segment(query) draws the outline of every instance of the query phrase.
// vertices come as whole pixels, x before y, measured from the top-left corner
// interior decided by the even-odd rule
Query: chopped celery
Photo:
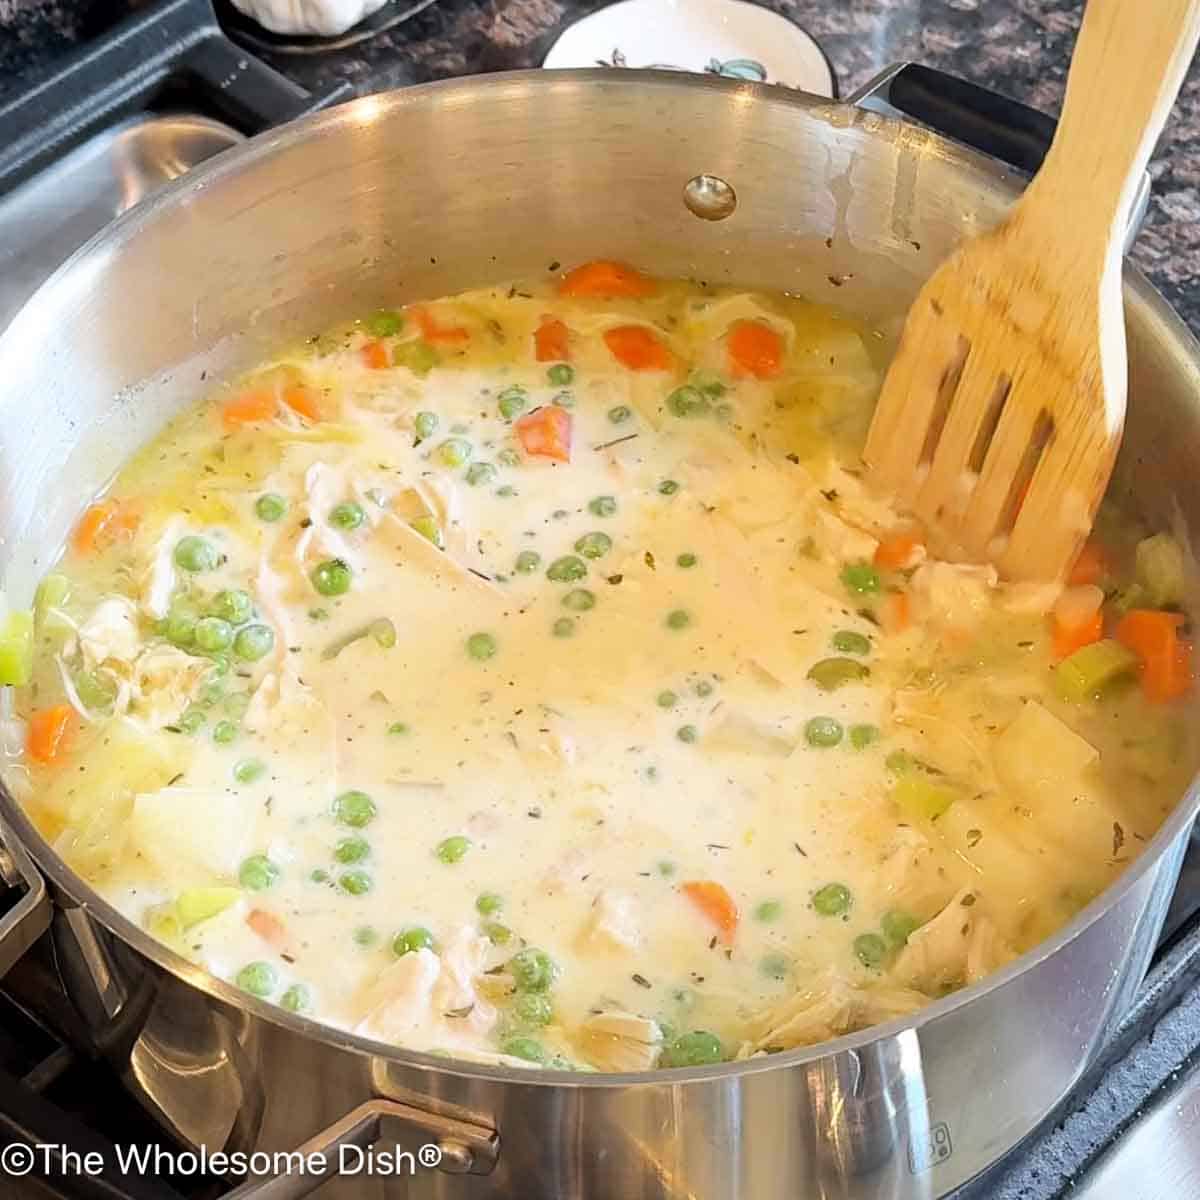
[[[1186,583],[1184,553],[1177,541],[1168,533],[1158,533],[1139,542],[1136,548],[1135,572],[1137,580],[1148,592],[1152,606],[1161,607],[1181,605],[1185,597]]]
[[[1133,670],[1137,663],[1136,654],[1112,639],[1105,639],[1085,646],[1070,655],[1056,666],[1054,672],[1056,690],[1062,699],[1078,702],[1094,697],[1105,687]]]
[[[24,686],[29,682],[32,672],[33,646],[33,614],[25,610],[12,610],[0,619],[0,685]]]
[[[49,609],[61,607],[70,595],[70,583],[66,576],[56,573],[51,573],[44,577],[39,584],[35,596],[35,620],[40,627],[45,620]]]
[[[218,914],[231,906],[242,896],[240,889],[231,887],[211,886],[193,888],[182,891],[176,899],[175,910],[180,926],[185,930]]]
[[[1119,616],[1123,616],[1132,609],[1152,607],[1149,593],[1143,585],[1135,581],[1117,590],[1109,600],[1110,607]]]
[[[144,921],[147,930],[156,938],[169,944],[178,942],[182,935],[183,927],[175,905],[170,903],[152,906],[145,914]]]
[[[439,549],[444,549],[444,539],[438,523],[435,517],[428,515],[422,515],[414,518],[409,522],[410,526]]]
[[[947,810],[959,796],[956,789],[919,772],[901,774],[893,786],[892,798],[908,816],[934,821]]]

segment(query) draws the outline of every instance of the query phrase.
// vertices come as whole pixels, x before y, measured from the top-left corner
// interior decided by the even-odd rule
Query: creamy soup
[[[591,263],[550,282],[483,290],[361,318],[295,348],[185,413],[134,458],[82,518],[31,614],[8,613],[0,646],[0,681],[21,685],[5,728],[22,742],[4,777],[65,860],[126,916],[187,957],[255,996],[400,1046],[489,1061],[607,1071],[694,1065],[812,1043],[906,1013],[997,968],[1059,927],[1121,872],[1179,797],[1194,769],[1183,551],[1166,533],[1145,537],[1107,511],[1065,586],[1001,583],[992,569],[931,558],[920,529],[867,492],[854,467],[880,377],[869,330],[805,299],[650,279],[617,264]]]

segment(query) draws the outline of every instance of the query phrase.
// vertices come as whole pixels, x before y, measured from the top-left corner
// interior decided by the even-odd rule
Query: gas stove
[[[220,22],[208,0],[154,0],[58,62],[42,75],[0,85],[0,330],[43,279],[93,233],[155,189],[247,136],[350,96],[344,83],[312,92],[296,81],[319,77],[300,66],[317,54],[350,44],[345,38],[325,47],[309,38],[290,45],[256,31],[222,6]],[[1200,838],[1194,835],[1152,969],[1097,1061],[1053,1116],[1014,1152],[958,1193],[953,1200],[1175,1200],[1200,1195]],[[214,1200],[231,1192],[240,1181],[197,1169],[173,1154],[184,1149],[133,1100],[113,1066],[81,1047],[91,1045],[63,987],[50,942],[43,937],[0,982],[0,1197],[76,1200]],[[352,42],[383,33],[433,0],[392,0],[369,27],[350,34]],[[117,1148],[162,1149],[178,1171],[123,1164]],[[933,1161],[954,1151],[937,1126],[920,1152]],[[0,919],[16,897],[6,891],[0,862]],[[256,56],[261,51],[281,67],[277,71]]]

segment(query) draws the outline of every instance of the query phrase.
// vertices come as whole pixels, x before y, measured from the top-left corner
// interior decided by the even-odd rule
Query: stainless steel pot
[[[96,238],[33,299],[0,342],[0,572],[15,601],[25,600],[81,504],[133,449],[217,375],[250,364],[285,339],[312,333],[349,311],[536,272],[603,254],[630,259],[660,273],[802,291],[870,317],[887,330],[931,267],[964,235],[995,222],[1021,182],[993,161],[898,119],[785,91],[672,74],[587,72],[484,77],[367,98],[253,140],[201,168]],[[59,967],[97,1045],[125,1069],[129,1084],[184,1139],[212,1150],[326,1148],[336,1169],[339,1145],[434,1146],[411,1178],[359,1174],[330,1185],[330,1198],[465,1197],[750,1200],[767,1197],[936,1198],[969,1179],[1026,1135],[1078,1078],[1144,974],[1198,801],[1193,791],[1115,885],[1058,935],[991,978],[905,1019],[805,1050],[714,1068],[629,1076],[539,1074],[471,1066],[375,1044],[259,1003],[172,954],[107,906],[59,860],[8,796],[0,804],[17,867],[25,846],[48,881]],[[1126,285],[1133,407],[1118,483],[1151,520],[1200,520],[1200,347],[1132,267]],[[723,220],[699,220],[684,201],[686,182],[703,173],[723,179],[736,193],[736,210]],[[240,1193],[281,1200],[314,1187],[320,1176],[296,1171]],[[25,904],[34,926],[50,912],[34,875]],[[713,187],[686,194],[710,218]]]

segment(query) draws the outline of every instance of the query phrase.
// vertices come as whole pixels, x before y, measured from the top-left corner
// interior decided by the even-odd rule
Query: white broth
[[[85,515],[38,598],[31,665],[21,677],[20,614],[9,614],[9,668],[28,745],[4,776],[64,858],[125,915],[210,971],[259,997],[401,1046],[490,1061],[608,1071],[689,1065],[812,1043],[907,1012],[979,978],[1051,933],[1119,874],[1179,798],[1195,766],[1184,556],[1168,536],[1146,537],[1107,511],[1066,587],[1002,584],[991,569],[930,558],[920,530],[866,491],[853,467],[880,379],[865,329],[803,299],[647,279],[615,264],[589,264],[554,282],[485,290],[361,318],[291,351],[197,405],[139,453]]]

